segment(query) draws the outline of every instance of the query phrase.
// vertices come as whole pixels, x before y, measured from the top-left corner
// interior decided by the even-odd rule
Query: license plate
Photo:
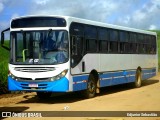
[[[29,87],[38,87],[38,84],[29,84]]]

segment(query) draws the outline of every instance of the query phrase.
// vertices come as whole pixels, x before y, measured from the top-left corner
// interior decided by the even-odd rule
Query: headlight
[[[18,80],[18,77],[14,76],[10,71],[8,75],[9,76],[13,79],[16,80]]]
[[[66,70],[62,71],[59,75],[55,76],[50,79],[51,81],[58,80],[62,78],[67,74],[68,70],[67,68]]]

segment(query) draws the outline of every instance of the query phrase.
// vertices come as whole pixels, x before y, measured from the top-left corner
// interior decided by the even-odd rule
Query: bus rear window
[[[22,28],[37,27],[64,27],[66,26],[66,22],[65,19],[61,18],[49,17],[30,17],[26,18],[16,19],[11,22],[11,28]]]

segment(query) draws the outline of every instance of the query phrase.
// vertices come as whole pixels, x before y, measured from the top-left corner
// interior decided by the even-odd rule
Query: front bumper
[[[40,91],[55,92],[68,92],[69,88],[69,80],[65,77],[62,78],[58,80],[52,81],[27,81],[28,82],[24,81],[17,81],[13,79],[9,76],[8,79],[8,89],[11,91],[29,91],[36,92]],[[30,87],[30,84],[35,84],[38,86],[36,87]]]

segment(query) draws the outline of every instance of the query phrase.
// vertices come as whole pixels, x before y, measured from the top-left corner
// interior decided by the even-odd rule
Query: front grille
[[[48,87],[40,87],[36,88],[26,87],[21,87],[25,90],[44,90]]]
[[[46,81],[51,79],[49,78],[37,78],[34,80],[41,81],[45,80]]]
[[[30,90],[43,90],[47,88],[47,84],[38,84],[38,87],[29,87],[29,84],[21,84],[21,86],[23,89]]]
[[[53,71],[56,69],[53,67],[15,67],[14,69],[15,71],[26,72],[32,72],[30,73],[35,72],[44,72]]]
[[[18,80],[22,81],[27,80],[25,81],[29,80],[33,80],[30,78],[18,78]]]
[[[38,82],[43,81],[50,81],[50,78],[37,78],[34,80],[31,79],[33,78],[17,78],[17,81],[25,81],[36,82],[40,81]]]

